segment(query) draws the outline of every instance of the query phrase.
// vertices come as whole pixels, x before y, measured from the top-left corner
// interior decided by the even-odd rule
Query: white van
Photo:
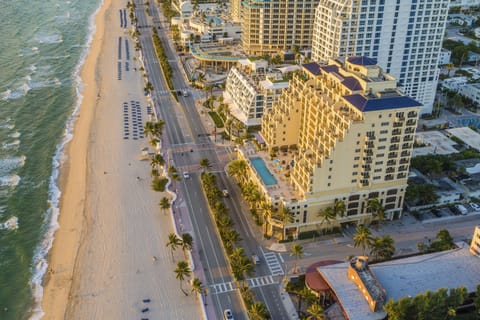
[[[468,212],[468,211],[466,207],[460,204],[455,206],[462,215],[466,215]]]

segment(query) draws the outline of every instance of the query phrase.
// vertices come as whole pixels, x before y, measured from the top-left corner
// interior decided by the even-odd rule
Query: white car
[[[183,175],[184,179],[189,179],[190,177],[189,173],[188,172],[184,172]]]
[[[231,310],[229,309],[225,309],[224,312],[224,320],[234,320],[233,314]]]
[[[470,203],[470,206],[476,211],[480,211],[480,205],[476,203]]]

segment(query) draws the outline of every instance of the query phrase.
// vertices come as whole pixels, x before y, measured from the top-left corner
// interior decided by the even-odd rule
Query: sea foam
[[[86,43],[82,52],[81,57],[74,70],[73,75],[75,81],[75,85],[77,100],[72,113],[67,122],[64,132],[62,141],[57,145],[55,153],[52,159],[52,174],[49,181],[49,208],[45,214],[45,218],[48,229],[43,240],[36,249],[33,259],[33,265],[35,267],[32,273],[31,285],[35,302],[35,304],[32,309],[30,320],[39,320],[43,317],[44,313],[41,306],[43,295],[43,291],[42,280],[48,267],[48,263],[46,257],[52,246],[55,232],[58,228],[59,204],[61,192],[57,184],[60,169],[65,157],[64,153],[65,147],[73,137],[73,127],[78,115],[83,98],[82,92],[83,90],[83,84],[80,75],[80,70],[84,63],[87,55],[89,51],[95,30],[95,25],[94,21],[95,17],[105,2],[102,0],[93,14],[89,17],[89,29]]]

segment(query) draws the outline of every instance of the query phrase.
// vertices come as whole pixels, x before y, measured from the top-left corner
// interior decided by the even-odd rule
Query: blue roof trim
[[[343,82],[342,83],[344,86],[353,91],[359,90],[363,89],[358,81],[358,80],[353,77],[345,77]]]
[[[356,65],[367,66],[375,65],[377,64],[377,60],[375,59],[363,56],[358,56],[356,57],[349,57],[347,60],[348,62]]]
[[[399,108],[416,107],[421,107],[422,104],[407,96],[390,97],[382,98],[367,98],[366,96],[359,94],[354,94],[352,95],[344,96],[345,99],[359,110],[363,112],[371,111],[375,111]]]
[[[319,75],[320,73],[320,66],[319,64],[315,62],[311,62],[311,63],[304,64],[301,66],[314,75]]]

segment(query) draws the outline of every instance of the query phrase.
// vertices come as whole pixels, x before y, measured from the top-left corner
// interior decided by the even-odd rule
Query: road
[[[141,34],[139,38],[149,80],[153,85],[154,89],[151,95],[154,102],[156,112],[166,123],[162,147],[167,150],[167,161],[181,172],[189,172],[191,178],[183,180],[175,185],[180,197],[174,208],[178,213],[187,212],[191,221],[196,245],[205,274],[210,293],[214,303],[217,317],[221,318],[224,309],[231,308],[236,319],[247,319],[237,286],[229,271],[223,248],[203,194],[200,182],[200,159],[207,158],[212,166],[211,171],[215,172],[221,188],[233,190],[231,197],[225,200],[231,211],[232,217],[243,240],[242,245],[247,253],[264,257],[262,252],[250,227],[259,228],[251,225],[251,219],[243,214],[249,210],[242,209],[240,192],[224,172],[225,165],[232,159],[231,152],[232,148],[228,146],[217,146],[212,142],[205,129],[195,104],[198,93],[189,89],[178,61],[178,56],[172,49],[161,14],[153,4],[148,9],[151,17],[147,17],[144,6],[141,1],[137,1],[136,15]],[[256,292],[257,298],[265,303],[270,311],[273,319],[289,319],[283,306],[278,282],[281,277],[272,275],[270,268],[265,264],[259,264],[256,268],[256,275],[247,281],[250,287]],[[158,63],[151,38],[151,26],[156,26],[173,73],[173,82],[175,89],[181,91],[187,89],[189,93],[187,97],[179,96],[179,103],[170,94]]]

